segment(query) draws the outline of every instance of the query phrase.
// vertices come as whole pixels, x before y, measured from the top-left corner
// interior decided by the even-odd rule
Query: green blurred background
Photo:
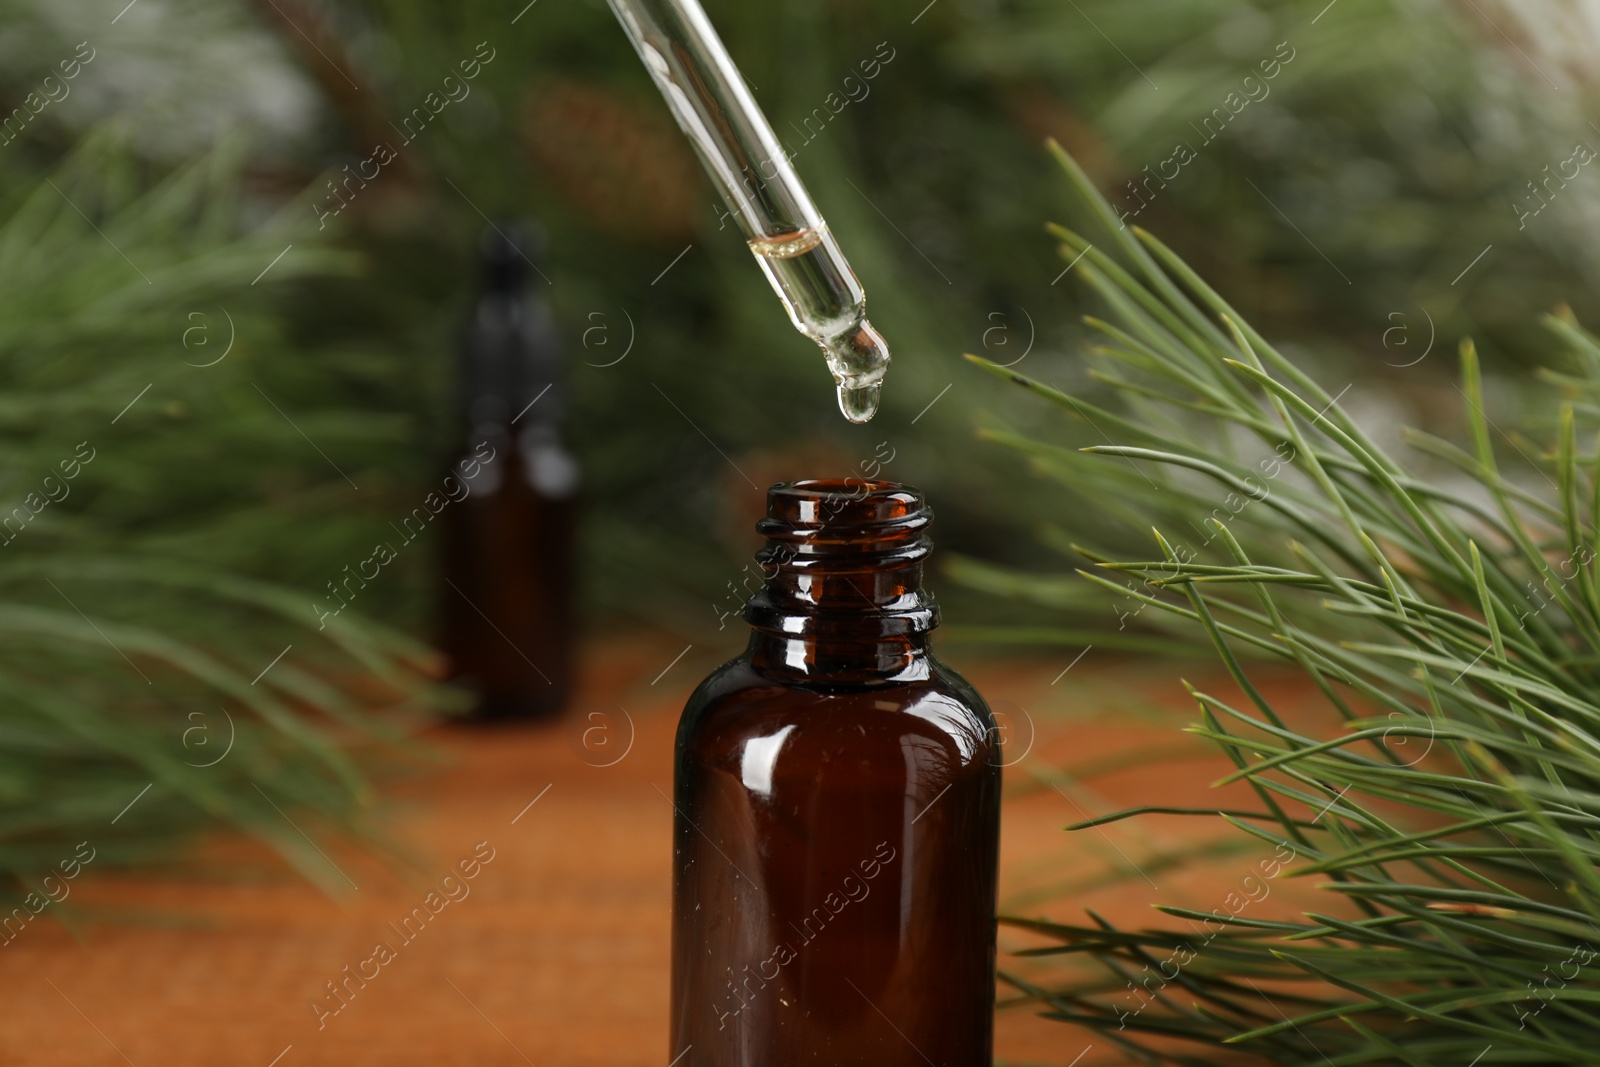
[[[1102,443],[960,360],[974,351],[1064,387],[1084,388],[1082,302],[1042,225],[1066,211],[1065,186],[1042,144],[1053,136],[1083,162],[1108,195],[1171,244],[1266,333],[1280,338],[1377,431],[1454,418],[1449,352],[1470,332],[1490,362],[1498,416],[1516,422],[1521,382],[1543,345],[1528,326],[1557,299],[1594,323],[1600,181],[1590,172],[1538,186],[1600,135],[1586,118],[1600,45],[1594,4],[1507,5],[1484,0],[1144,0],[706,4],[866,287],[872,317],[896,351],[880,416],[859,428],[838,416],[820,352],[792,330],[609,12],[600,0],[458,0],[2,0],[0,89],[11,113],[0,136],[0,488],[18,503],[83,440],[98,451],[63,499],[38,512],[0,560],[11,645],[0,657],[0,682],[19,711],[3,748],[13,870],[79,815],[39,800],[38,776],[73,769],[107,804],[171,769],[169,799],[139,808],[151,834],[217,815],[266,824],[254,797],[186,795],[167,744],[218,691],[234,692],[286,643],[298,647],[279,696],[359,719],[362,708],[423,710],[405,671],[424,671],[436,594],[434,550],[419,540],[365,591],[334,634],[315,632],[310,604],[437,481],[461,431],[453,397],[457,345],[477,288],[474,246],[488,219],[535,219],[547,237],[541,267],[566,343],[569,405],[563,432],[584,470],[583,629],[592,638],[643,628],[734,651],[741,637],[718,623],[751,552],[764,485],[781,478],[872,473],[922,486],[936,505],[944,557],[1017,567],[1060,562],[1064,536],[1111,545],[1137,531],[1094,493],[1041,480],[978,431],[1018,432],[1068,445]],[[1065,625],[974,565],[967,583],[939,582],[952,639],[995,639],[1016,628]],[[336,815],[362,794],[338,763],[308,778],[294,752],[309,741],[256,708],[285,748],[252,779],[282,775],[284,793]],[[154,697],[123,652],[165,642],[225,673],[167,663],[185,682]],[[482,73],[408,145],[396,126],[474,55]],[[330,186],[383,142],[398,153],[334,218]],[[853,99],[803,146],[800,124],[836,92]],[[1066,625],[1094,632],[1115,616],[1088,594]],[[882,62],[874,79],[847,83],[870,57]],[[388,673],[381,698],[353,679]]]

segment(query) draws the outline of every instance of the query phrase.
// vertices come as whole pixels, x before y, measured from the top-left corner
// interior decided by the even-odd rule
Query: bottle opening
[[[799,480],[774,484],[768,492],[768,516],[757,523],[757,532],[768,538],[769,546],[762,555],[779,564],[796,561],[834,557],[882,557],[878,567],[922,559],[932,546],[923,533],[934,517],[919,490],[899,483],[852,478]]]

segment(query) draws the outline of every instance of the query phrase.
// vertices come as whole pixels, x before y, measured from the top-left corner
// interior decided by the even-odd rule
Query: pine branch
[[[1171,907],[1169,914],[1214,925],[1187,931],[1014,921],[1059,944],[1031,955],[1096,959],[1116,977],[1142,968],[1147,995],[1134,999],[1097,976],[1018,987],[1049,1016],[1084,1024],[1157,1058],[1177,1039],[1258,1052],[1275,1064],[1600,1063],[1593,1036],[1600,1019],[1600,564],[1593,549],[1600,478],[1577,442],[1597,431],[1596,410],[1550,398],[1552,441],[1536,458],[1554,491],[1502,472],[1475,351],[1464,345],[1461,360],[1471,448],[1425,439],[1425,449],[1484,486],[1488,511],[1383,451],[1326,390],[1246,323],[1176,255],[1145,231],[1118,229],[1114,214],[1070,156],[1056,150],[1076,195],[1107,236],[1080,272],[1111,308],[1110,322],[1089,321],[1111,341],[1096,358],[1122,366],[1096,378],[1131,414],[1117,414],[1115,399],[1070,396],[972,356],[973,361],[1079,416],[1116,428],[1130,443],[1086,449],[1111,461],[1095,476],[1156,524],[1157,559],[1102,561],[1098,570],[1140,582],[1145,606],[1200,627],[1250,702],[1242,709],[1195,691],[1203,722],[1193,730],[1223,750],[1268,809],[1221,816],[1239,830],[1293,851],[1285,876],[1332,876],[1322,890],[1348,903],[1296,922],[1223,919]],[[1251,680],[1241,648],[1292,661],[1345,718],[1344,732],[1321,737],[1287,725]],[[1551,324],[1577,367],[1547,378],[1572,397],[1600,389],[1600,342],[1560,317]],[[1202,475],[1223,504],[1201,546],[1159,531],[1182,529],[1198,490],[1143,475],[1155,465]],[[1258,461],[1229,457],[1219,442],[1226,433],[1254,440]],[[1134,400],[1184,414],[1156,426],[1138,416]],[[1097,243],[1055,227],[1069,261]],[[1194,1011],[1177,1008],[1177,987],[1201,999]]]

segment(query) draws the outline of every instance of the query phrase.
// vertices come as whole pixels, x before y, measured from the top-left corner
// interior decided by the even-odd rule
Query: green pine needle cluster
[[[33,172],[14,155],[0,162],[10,191],[0,203],[0,476],[0,900],[6,913],[87,840],[98,868],[167,854],[197,831],[229,824],[270,844],[307,876],[336,891],[345,883],[302,832],[358,829],[371,792],[353,750],[402,733],[427,691],[416,644],[346,613],[321,632],[308,595],[257,579],[257,545],[275,538],[281,551],[317,551],[314,525],[290,542],[276,532],[285,514],[327,507],[330,483],[343,484],[300,434],[304,430],[336,450],[341,439],[392,440],[389,428],[359,410],[308,412],[302,381],[333,375],[284,339],[277,301],[283,284],[350,270],[349,260],[321,246],[301,209],[244,226],[239,154],[222,149],[171,173],[152,172],[112,130],[100,130],[49,171]],[[298,427],[261,398],[265,394],[299,414]]]
[[[1226,821],[1283,859],[1273,876],[1319,879],[1328,905],[1293,922],[1165,906],[1175,925],[1145,930],[1013,919],[1048,942],[1029,953],[1066,968],[1059,981],[1010,975],[1011,984],[1049,1016],[1089,1026],[1145,1062],[1459,1065],[1600,1063],[1600,561],[1600,444],[1585,448],[1600,428],[1600,344],[1564,317],[1548,323],[1572,353],[1570,372],[1546,375],[1552,416],[1542,448],[1491,423],[1477,357],[1469,344],[1460,355],[1468,446],[1413,432],[1407,442],[1428,460],[1408,467],[1382,449],[1325,388],[1249,326],[1173,252],[1146,232],[1124,229],[1075,161],[1058,152],[1076,194],[1105,236],[1052,227],[1064,257],[1110,309],[1097,352],[1098,403],[976,359],[1116,441],[1079,452],[1019,441],[1038,466],[1157,525],[1155,558],[1128,563],[1086,548],[1088,581],[1138,606],[1138,624],[1162,617],[1207,636],[1243,696],[1227,699],[1196,691],[1200,735],[1218,744],[1259,800],[1255,810],[1183,812]],[[1288,722],[1253,683],[1248,665],[1267,658],[1294,665],[1344,720],[1333,732]]]

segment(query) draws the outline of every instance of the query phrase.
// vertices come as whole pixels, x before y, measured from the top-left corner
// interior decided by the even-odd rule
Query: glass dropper
[[[882,380],[891,356],[883,338],[866,319],[864,291],[739,72],[697,0],[607,0],[745,236],[751,250],[783,304],[795,328],[821,346],[837,386],[839,409],[852,422],[865,423],[877,412]]]

